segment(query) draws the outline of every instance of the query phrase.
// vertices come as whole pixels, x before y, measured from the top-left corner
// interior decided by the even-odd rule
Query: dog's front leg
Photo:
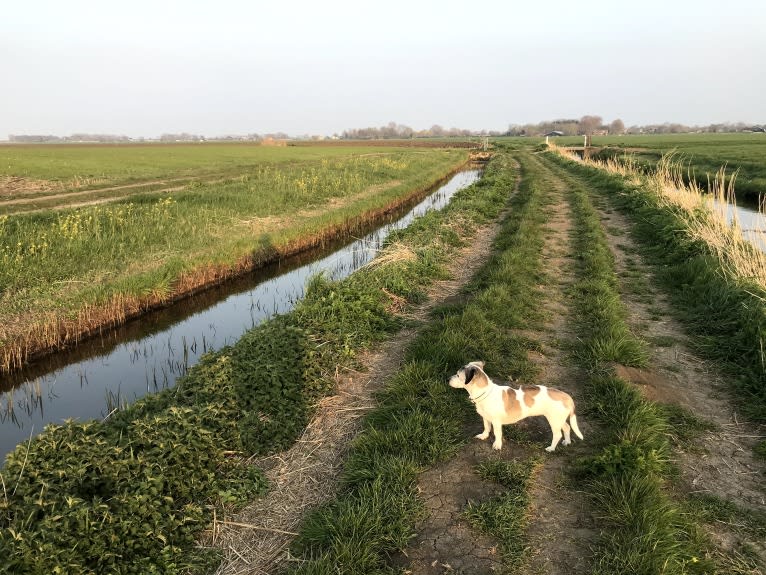
[[[476,435],[475,438],[482,440],[486,440],[489,436],[490,430],[490,422],[487,418],[483,418],[484,429],[482,433]]]

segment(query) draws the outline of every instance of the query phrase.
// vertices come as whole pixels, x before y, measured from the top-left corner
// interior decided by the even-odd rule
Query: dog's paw
[[[475,437],[476,439],[485,440],[489,437],[489,433],[482,433],[475,435]]]
[[[492,445],[492,449],[495,450],[501,450],[502,446],[503,445],[499,442],[494,442]]]
[[[562,443],[562,445],[566,446],[571,444],[571,440],[563,440]]]
[[[548,452],[552,452],[555,451],[555,447],[549,446],[544,449]]]

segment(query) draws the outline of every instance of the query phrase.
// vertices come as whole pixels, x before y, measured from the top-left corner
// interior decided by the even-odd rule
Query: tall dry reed
[[[676,213],[684,222],[690,240],[701,240],[719,261],[725,276],[734,281],[752,283],[766,294],[766,253],[756,246],[766,238],[764,203],[760,204],[758,223],[753,228],[743,229],[736,208],[735,185],[737,171],[727,177],[725,166],[721,167],[712,182],[708,182],[708,192],[704,191],[692,177],[685,177],[685,167],[672,152],[663,157],[653,172],[644,173],[631,158],[598,160],[589,158],[582,159],[555,145],[549,147],[553,151],[570,159],[624,178],[631,182],[653,192],[660,203]]]

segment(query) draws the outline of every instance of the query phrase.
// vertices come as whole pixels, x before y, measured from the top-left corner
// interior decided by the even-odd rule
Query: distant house
[[[554,130],[544,134],[544,136],[549,137],[559,136],[563,136],[564,134],[563,132]]]

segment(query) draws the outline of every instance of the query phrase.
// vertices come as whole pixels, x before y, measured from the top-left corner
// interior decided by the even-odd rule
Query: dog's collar
[[[481,396],[473,397],[469,395],[469,399],[475,404],[481,401],[486,398],[489,394],[491,390],[492,389],[487,389]]]

